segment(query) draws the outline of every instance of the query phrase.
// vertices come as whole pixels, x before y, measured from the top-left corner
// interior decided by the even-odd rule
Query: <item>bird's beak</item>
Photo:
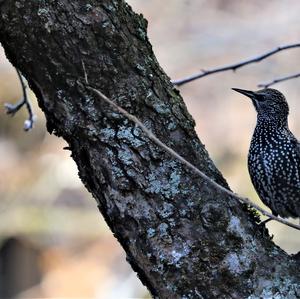
[[[236,88],[233,88],[231,89],[242,94],[252,99],[255,97],[255,92],[249,90],[245,90]]]

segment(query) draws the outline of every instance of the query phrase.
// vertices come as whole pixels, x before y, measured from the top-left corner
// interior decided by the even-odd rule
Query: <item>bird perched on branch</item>
[[[289,109],[288,104],[283,94],[277,90],[269,88],[257,91],[252,91],[234,88],[232,89],[250,98],[257,112],[257,120],[248,155],[248,168],[252,182],[260,198],[272,211],[274,216],[300,218],[300,145],[288,127],[288,119]]]

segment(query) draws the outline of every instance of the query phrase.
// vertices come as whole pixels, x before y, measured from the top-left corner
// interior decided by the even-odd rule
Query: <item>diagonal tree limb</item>
[[[259,206],[249,200],[249,199],[241,197],[217,183],[180,155],[168,146],[158,138],[136,117],[115,103],[100,91],[94,88],[89,85],[88,78],[84,62],[82,60],[82,64],[86,86],[86,88],[94,93],[98,97],[110,105],[115,111],[120,113],[131,121],[136,125],[142,129],[142,130],[147,136],[150,139],[160,147],[170,154],[173,157],[178,160],[202,178],[207,181],[213,186],[233,197],[245,204],[259,211],[265,216],[270,218],[262,222],[264,224],[270,221],[270,220],[274,220],[278,222],[298,230],[300,230],[300,226],[292,223],[286,220],[276,216],[263,209]],[[80,81],[78,79],[77,83],[81,85]]]
[[[82,77],[82,60],[89,75],[90,86],[100,90],[121,107],[136,117],[164,143],[210,178],[225,188],[229,188],[225,180],[212,162],[194,130],[195,123],[189,114],[180,95],[158,64],[147,37],[145,20],[121,0],[58,0],[59,6],[52,1],[14,0],[0,0],[0,40],[10,61],[20,69],[37,95],[38,101],[46,116],[48,130],[65,139],[68,143],[83,183],[96,199],[100,210],[113,233],[126,252],[127,260],[154,297],[163,299],[176,298],[262,298],[266,293],[270,297],[286,298],[292,294],[296,298],[300,291],[300,280],[299,265],[295,259],[276,246],[257,224],[255,214],[233,196],[214,187],[164,151],[132,123],[99,100],[77,81]]]
[[[246,204],[262,213],[265,216],[269,217],[269,219],[265,220],[264,223],[267,221],[274,220],[287,226],[291,227],[295,229],[300,230],[300,226],[292,223],[282,218],[275,216],[257,205],[246,198],[241,197],[229,190],[220,185],[206,175],[191,163],[184,158],[160,140],[148,129],[145,126],[140,120],[133,115],[129,113],[124,109],[119,106],[106,96],[100,91],[90,86],[85,87],[91,91],[101,99],[110,105],[116,111],[120,113],[140,127],[147,136],[150,139],[160,147],[170,154],[173,157],[178,160],[202,178],[207,181],[213,186],[221,191],[226,193],[231,196],[243,203]],[[87,78],[87,76],[84,77]]]
[[[250,64],[257,63],[275,54],[286,50],[300,47],[300,43],[293,43],[295,44],[290,44],[282,46],[277,47],[272,50],[257,56],[232,64],[207,70],[201,70],[201,72],[195,74],[181,79],[176,80],[172,80],[172,83],[177,86],[181,86],[188,83],[201,78],[217,73],[228,71],[234,71],[240,68]]]

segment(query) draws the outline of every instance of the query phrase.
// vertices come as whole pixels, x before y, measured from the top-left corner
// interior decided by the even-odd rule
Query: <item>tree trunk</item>
[[[228,187],[220,172],[215,167],[195,132],[194,123],[178,91],[174,88],[156,60],[146,34],[147,21],[141,16],[134,13],[123,0],[59,0],[55,1],[17,0],[0,0],[0,40],[12,64],[20,70],[28,80],[46,116],[48,131],[64,138],[68,143],[79,170],[79,175],[88,190],[93,194],[106,221],[127,254],[127,260],[154,297],[169,298],[300,298],[300,282],[299,263],[275,245],[267,235],[263,235],[255,222],[254,213],[234,199],[213,187],[153,143],[135,125],[91,93],[84,86],[84,63],[89,84],[103,92],[122,107],[139,118],[156,136],[221,185]]]

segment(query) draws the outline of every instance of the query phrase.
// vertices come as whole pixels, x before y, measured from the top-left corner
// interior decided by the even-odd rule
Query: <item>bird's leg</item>
[[[271,218],[269,218],[263,221],[258,224],[258,229],[255,234],[258,232],[261,232],[263,237],[269,236],[268,230],[266,226],[264,225],[267,223],[272,220],[275,220]],[[273,235],[271,235],[270,238],[273,239]]]

